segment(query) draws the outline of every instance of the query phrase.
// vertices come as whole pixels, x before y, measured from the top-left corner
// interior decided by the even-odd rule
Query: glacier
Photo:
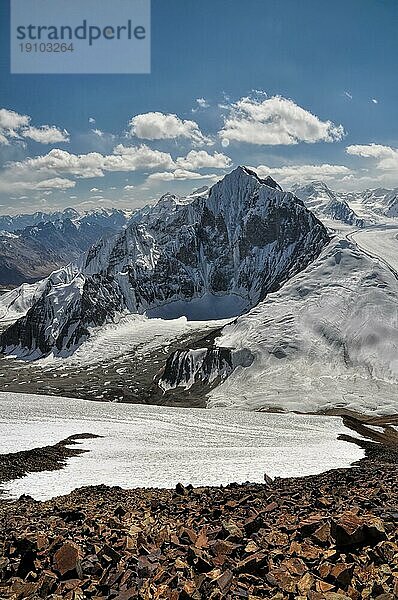
[[[366,255],[351,241],[337,236],[309,267],[294,277],[279,291],[270,295],[256,307],[222,330],[222,335],[216,339],[217,347],[239,350],[248,347],[254,356],[253,364],[247,368],[239,367],[220,385],[208,394],[208,407],[230,406],[253,410],[277,409],[304,412],[314,412],[343,409],[368,413],[391,414],[398,409],[398,282],[394,273],[379,261]]]

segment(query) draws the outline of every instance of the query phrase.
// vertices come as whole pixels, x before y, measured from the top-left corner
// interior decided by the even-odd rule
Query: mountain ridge
[[[148,212],[145,221],[132,222],[118,233],[102,239],[90,248],[79,266],[62,269],[48,278],[44,292],[27,313],[1,335],[0,341],[3,352],[36,358],[52,353],[69,354],[90,335],[89,329],[112,321],[122,314],[136,313],[143,314],[149,309],[178,301],[188,301],[205,296],[226,297],[233,294],[244,299],[248,308],[254,306],[270,292],[278,289],[284,282],[311,262],[329,240],[326,229],[293,193],[282,191],[279,185],[270,178],[263,180],[245,167],[238,167],[203,195],[196,195],[189,201],[178,205],[173,212],[164,211],[159,219],[159,203]]]

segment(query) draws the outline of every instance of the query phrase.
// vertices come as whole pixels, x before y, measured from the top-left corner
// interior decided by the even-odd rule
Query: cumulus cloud
[[[349,168],[343,165],[319,164],[321,165],[291,165],[279,167],[269,167],[265,165],[260,165],[254,169],[260,177],[266,177],[269,175],[282,184],[289,185],[306,181],[320,180],[329,181],[350,176],[354,173]]]
[[[176,159],[176,163],[179,168],[189,170],[193,170],[205,168],[212,168],[223,169],[228,168],[233,164],[230,158],[222,153],[216,152],[212,155],[204,150],[191,150],[186,157],[180,157]]]
[[[137,115],[130,120],[129,125],[130,129],[129,131],[130,135],[141,139],[154,140],[184,138],[191,140],[191,142],[197,145],[210,144],[212,143],[211,139],[207,137],[201,132],[197,123],[191,120],[183,120],[174,114],[166,114],[159,112],[151,112]]]
[[[371,143],[373,144],[361,145],[351,145],[347,146],[346,151],[349,155],[359,156],[359,157],[375,159],[377,168],[386,171],[396,171],[398,168],[398,149],[387,146]]]
[[[95,124],[96,120],[95,118],[91,117],[89,117],[88,122],[91,124]]]
[[[18,130],[22,127],[28,126],[30,121],[30,117],[26,115],[21,115],[14,111],[2,108],[0,111],[0,130],[4,136],[11,137],[18,137]]]
[[[205,175],[198,173],[182,169],[177,169],[172,172],[157,172],[149,175],[148,180],[153,181],[178,181],[189,180],[208,179],[212,180],[219,179],[219,176],[215,174]]]
[[[376,98],[372,98],[372,103],[377,104],[378,104],[378,100]]]
[[[350,100],[352,100],[353,97],[351,93],[347,91],[344,91],[344,96]]]
[[[14,139],[28,138],[43,144],[49,144],[69,141],[69,134],[65,129],[61,130],[55,126],[44,125],[39,127],[31,126],[31,117],[27,115],[22,115],[14,111],[2,108],[0,111],[0,144],[7,145]]]
[[[292,100],[277,96],[261,100],[249,97],[245,97],[229,106],[229,113],[225,118],[223,127],[218,133],[224,148],[232,141],[243,142],[261,145],[290,145],[302,142],[309,143],[322,142],[333,142],[341,140],[345,133],[342,125],[337,125],[330,121],[322,121],[316,116],[296,104]]]
[[[119,144],[113,149],[113,154],[105,155],[95,152],[78,155],[59,149],[54,149],[46,154],[26,159],[22,161],[9,163],[3,171],[0,186],[0,191],[7,192],[12,192],[16,189],[21,190],[39,189],[36,185],[43,185],[43,182],[47,182],[46,186],[61,189],[74,186],[75,182],[69,182],[64,176],[70,176],[84,179],[104,176],[106,172],[126,172],[150,169],[174,169],[176,165],[169,154],[150,149],[147,145],[130,147]]]
[[[20,162],[10,163],[8,170],[15,173],[22,172],[50,172],[58,174],[64,173],[81,178],[103,177],[105,172],[115,172],[134,171],[144,168],[173,168],[174,164],[170,154],[151,149],[145,145],[130,147],[119,144],[114,149],[112,154],[106,155],[96,152],[85,154],[76,155],[60,149],[54,149],[44,155],[26,159]]]
[[[54,126],[45,125],[38,128],[31,126],[21,131],[21,135],[26,138],[29,138],[36,142],[43,144],[50,144],[64,142],[69,142],[69,134],[66,130],[62,130]]]
[[[149,179],[161,181],[207,179],[211,180],[217,177],[213,174],[201,174],[195,171],[206,168],[222,169],[227,168],[232,164],[230,158],[218,152],[210,154],[203,150],[192,150],[185,157],[181,156],[174,161],[171,154],[152,149],[144,144],[137,146],[129,146],[122,144],[117,144],[110,155],[97,152],[92,152],[85,154],[74,154],[60,148],[56,148],[45,154],[18,161],[8,163],[2,171],[0,191],[8,193],[17,191],[23,191],[47,189],[61,190],[73,187],[76,183],[71,179],[85,179],[103,177],[109,172],[115,172],[156,171]],[[96,185],[90,189],[92,193],[100,191]],[[132,186],[126,186],[125,190],[132,189]]]

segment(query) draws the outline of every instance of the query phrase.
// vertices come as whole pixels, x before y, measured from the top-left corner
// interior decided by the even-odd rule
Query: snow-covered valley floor
[[[126,488],[139,487],[173,487],[178,482],[197,485],[215,485],[246,481],[261,482],[265,473],[271,476],[293,476],[314,474],[333,468],[346,467],[363,456],[363,451],[353,444],[336,440],[338,435],[347,431],[339,418],[318,416],[268,414],[229,410],[198,410],[94,402],[72,399],[18,394],[0,393],[0,453],[7,453],[55,443],[73,434],[87,432],[105,436],[94,440],[84,440],[82,446],[91,452],[70,459],[62,471],[34,473],[3,486],[10,496],[18,496],[24,493],[41,500],[66,493],[79,486],[100,484],[119,485]]]
[[[398,272],[398,227],[390,225],[381,225],[360,230],[348,235],[350,239],[354,240],[361,249],[367,252],[376,258],[380,258],[387,265]]]

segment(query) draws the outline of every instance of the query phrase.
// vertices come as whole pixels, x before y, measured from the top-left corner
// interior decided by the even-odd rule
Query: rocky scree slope
[[[187,301],[207,295],[222,297],[234,296],[250,309],[316,258],[329,239],[326,229],[297,197],[284,191],[270,178],[263,180],[247,168],[239,167],[203,194],[182,199],[168,194],[141,220],[135,221],[116,235],[103,239],[89,250],[80,266],[62,269],[49,277],[42,294],[26,314],[3,333],[0,342],[3,352],[31,358],[37,358],[51,353],[65,355],[70,353],[89,336],[89,329],[113,321],[124,313],[144,313],[151,308],[182,300]]]

